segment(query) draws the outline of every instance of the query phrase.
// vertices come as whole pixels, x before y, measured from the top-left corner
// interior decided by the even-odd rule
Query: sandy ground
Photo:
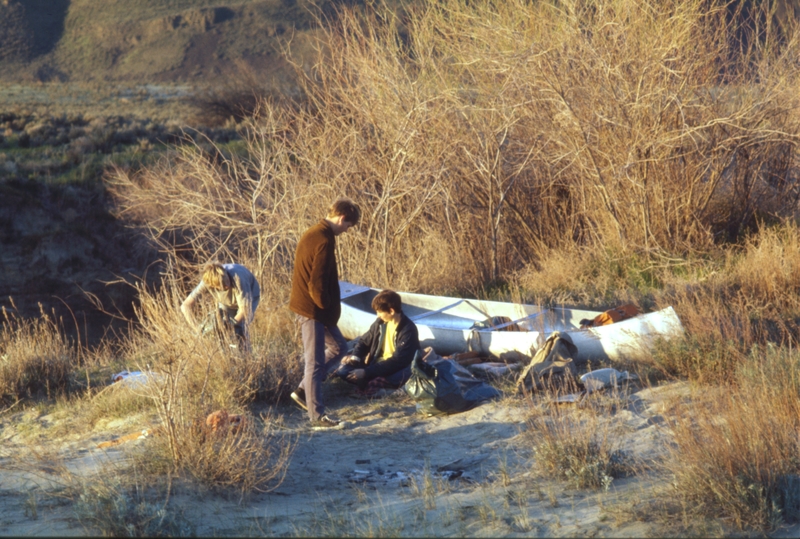
[[[329,407],[353,425],[344,431],[314,432],[308,428],[304,412],[290,405],[276,409],[288,434],[296,435],[297,444],[285,480],[274,492],[249,496],[242,502],[188,488],[175,488],[169,505],[193,526],[197,535],[254,536],[340,536],[345,535],[398,536],[645,537],[680,533],[674,525],[680,517],[664,511],[650,512],[669,480],[650,471],[615,480],[607,491],[568,489],[564,483],[534,474],[530,444],[524,432],[532,404],[520,397],[507,397],[452,416],[425,417],[418,413],[414,403],[402,393],[371,401],[354,399],[345,383],[325,386]],[[124,420],[109,424],[85,437],[65,437],[56,443],[31,445],[23,425],[47,425],[51,418],[37,417],[35,408],[0,418],[0,536],[79,535],[91,534],[77,518],[71,501],[58,496],[61,476],[53,463],[60,462],[77,476],[90,477],[123,461],[139,440],[103,451],[96,444],[133,429]],[[671,438],[664,419],[677,402],[689,397],[688,387],[680,382],[644,389],[633,386],[615,398],[618,405],[607,407],[603,419],[616,444],[632,461],[656,463]],[[710,522],[703,535],[726,535],[721,524]],[[798,536],[799,527],[780,529],[774,536]],[[607,395],[592,395],[594,399],[609,399]]]

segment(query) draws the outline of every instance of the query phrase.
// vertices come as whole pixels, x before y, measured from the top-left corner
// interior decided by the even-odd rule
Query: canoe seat
[[[540,315],[543,311],[530,314],[516,320],[512,320],[508,317],[500,316],[493,317],[484,321],[476,322],[471,329],[476,329],[480,331],[530,331],[532,327],[526,327],[525,323]]]

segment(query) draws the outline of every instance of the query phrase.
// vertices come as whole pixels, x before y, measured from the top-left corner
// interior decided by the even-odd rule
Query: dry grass
[[[52,517],[54,507],[69,505],[68,519],[76,518],[87,534],[111,537],[153,537],[194,535],[195,525],[183,517],[183,509],[172,500],[173,488],[177,481],[170,475],[154,476],[131,461],[96,456],[94,471],[87,467],[70,465],[65,461],[63,452],[52,443],[26,447],[25,453],[10,451],[4,455],[4,470],[12,475],[16,473],[24,474],[35,486],[30,490],[25,505],[26,516],[34,520],[45,515]]]
[[[617,447],[619,434],[610,422],[602,420],[598,414],[591,410],[584,411],[568,407],[552,407],[547,413],[533,412],[527,422],[529,429],[526,433],[533,449],[533,466],[543,477],[564,479],[572,488],[581,489],[587,488],[608,490],[615,478],[627,476],[633,473],[633,462]]]
[[[673,476],[674,496],[679,499],[689,515],[725,515],[737,528],[773,529],[782,522],[796,522],[800,514],[800,460],[797,455],[800,423],[797,374],[798,358],[795,352],[773,349],[751,355],[749,362],[737,372],[738,388],[712,392],[707,400],[700,400],[690,408],[685,408],[672,426],[676,442],[664,467]]]
[[[76,375],[89,377],[89,370],[113,361],[150,374],[147,383],[106,385],[93,384],[93,389],[60,400],[51,408],[41,404],[59,425],[46,431],[49,440],[94,428],[102,420],[126,418],[135,420],[139,430],[145,426],[152,435],[145,441],[146,452],[135,452],[136,475],[141,484],[131,484],[127,478],[132,471],[114,466],[107,469],[103,482],[85,482],[78,488],[79,477],[64,470],[62,474],[75,488],[72,497],[78,511],[86,514],[93,528],[114,535],[130,527],[126,534],[175,533],[181,525],[165,509],[152,502],[148,493],[164,476],[188,480],[223,494],[233,493],[242,498],[253,492],[267,492],[282,483],[295,442],[269,411],[255,415],[249,407],[258,393],[286,385],[278,376],[286,376],[274,364],[270,370],[252,356],[231,350],[228,343],[195,336],[183,323],[168,286],[155,296],[142,287],[139,317],[141,322],[113,352],[110,347],[96,353],[116,355],[116,359],[84,353],[82,358],[93,364],[80,371],[75,347],[68,344],[58,326],[44,315],[38,320],[22,321],[8,314],[2,335],[5,368],[0,373],[6,393],[18,399],[31,396],[56,397]],[[242,416],[239,424],[208,425],[206,417],[217,409]],[[28,427],[35,433],[43,430],[36,422]]]
[[[661,372],[661,376],[678,376],[709,384],[729,383],[739,365],[746,361],[753,346],[773,343],[795,347],[799,335],[797,321],[800,310],[798,272],[800,265],[800,228],[791,220],[781,224],[763,228],[759,233],[750,235],[738,246],[711,249],[703,256],[687,255],[646,263],[641,257],[624,255],[613,251],[567,248],[551,251],[538,269],[531,267],[516,274],[514,284],[519,300],[547,305],[581,305],[592,308],[604,309],[627,302],[634,302],[649,311],[673,306],[687,332],[686,340],[666,342],[656,350],[650,370]]]
[[[26,398],[44,396],[50,398],[69,389],[72,371],[78,366],[78,358],[74,344],[68,341],[60,329],[59,324],[53,317],[42,311],[39,318],[28,320],[17,317],[14,313],[3,309],[3,318],[0,330],[0,397],[3,401],[11,402]]]
[[[181,514],[179,510],[170,504],[170,484],[158,484],[144,478],[135,470],[114,470],[118,473],[82,480],[75,478],[70,490],[75,500],[74,510],[79,521],[88,533],[111,537],[177,537],[195,535],[195,526]]]

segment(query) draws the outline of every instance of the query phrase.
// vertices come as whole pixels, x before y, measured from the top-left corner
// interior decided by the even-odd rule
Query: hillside
[[[235,62],[242,61],[262,72],[267,77],[286,75],[287,65],[280,51],[289,43],[294,54],[301,58],[311,54],[318,19],[331,16],[338,5],[356,5],[362,2],[351,0],[231,0],[222,4],[215,0],[111,0],[100,2],[89,0],[1,0],[0,5],[0,82],[101,81],[159,82],[176,81],[208,82],[230,71]]]
[[[311,58],[319,22],[333,16],[338,7],[374,4],[362,0],[152,0],[0,0],[0,82],[96,81],[213,83],[214,79],[230,72],[238,61],[260,70],[266,79],[291,77],[291,72],[281,52],[289,44],[294,58],[304,61]],[[800,15],[800,0],[774,0],[774,20],[782,27]],[[416,1],[385,0],[381,4],[396,8]],[[747,13],[754,1],[745,0],[743,13]]]

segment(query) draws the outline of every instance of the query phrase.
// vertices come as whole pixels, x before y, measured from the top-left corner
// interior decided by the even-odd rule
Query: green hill
[[[42,0],[0,0],[0,82],[63,81],[140,81],[157,82],[180,81],[210,82],[230,71],[236,62],[244,62],[267,76],[281,75],[288,67],[279,50],[288,43],[299,58],[308,57],[311,52],[319,18],[331,15],[337,6],[363,4],[357,0],[232,0],[222,3],[217,0]]]

